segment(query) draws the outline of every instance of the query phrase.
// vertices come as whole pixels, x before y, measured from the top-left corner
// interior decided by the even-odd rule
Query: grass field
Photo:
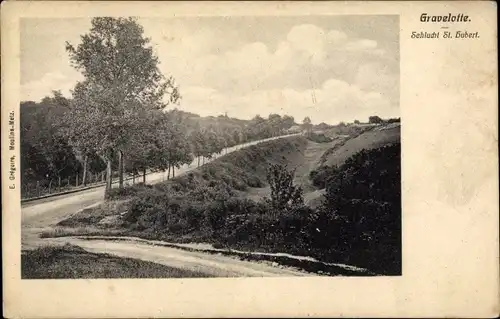
[[[21,261],[22,279],[64,279],[71,278],[88,279],[111,278],[165,278],[208,277],[207,275],[165,266],[159,264],[126,258],[120,258],[105,254],[90,253],[76,246],[68,245],[63,246],[52,246],[42,247],[32,250],[22,252]]]

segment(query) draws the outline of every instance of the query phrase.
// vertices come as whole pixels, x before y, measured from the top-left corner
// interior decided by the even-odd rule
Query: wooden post
[[[146,168],[143,168],[143,183],[146,184]]]
[[[88,157],[89,156],[85,155],[84,160],[83,171],[82,182],[83,186],[86,186],[87,180],[87,165]]]
[[[58,190],[60,193],[61,187],[61,178],[59,175],[58,180]]]
[[[79,184],[78,183],[78,172],[76,175],[76,181],[75,185],[77,188]]]
[[[123,154],[122,150],[118,151],[119,163],[119,169],[118,167],[119,175],[119,188],[122,189],[124,185],[124,181],[123,177],[124,171]]]
[[[108,193],[112,188],[112,166],[111,159],[109,159],[107,160],[106,177],[106,188],[105,195],[106,197]]]

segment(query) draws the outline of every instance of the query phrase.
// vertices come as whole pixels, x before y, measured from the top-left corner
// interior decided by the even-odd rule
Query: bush
[[[302,187],[293,185],[294,171],[287,170],[285,166],[277,164],[268,166],[267,179],[271,189],[271,197],[270,201],[272,209],[278,213],[287,212],[296,207],[303,206],[304,204]]]
[[[113,200],[123,198],[128,198],[138,194],[140,192],[146,189],[150,189],[153,187],[150,185],[146,185],[142,183],[131,186],[122,188],[112,188],[107,194],[107,199],[109,200]]]
[[[328,143],[333,141],[334,140],[328,137],[323,134],[317,134],[313,132],[311,132],[307,137],[307,139],[317,143]]]
[[[337,166],[331,166],[323,165],[325,166],[321,166],[316,169],[311,171],[309,175],[309,179],[310,179],[313,185],[321,189],[325,188],[329,178],[330,178],[336,174],[338,169]]]
[[[366,267],[384,274],[399,274],[401,270],[401,197],[400,162],[400,143],[368,151],[364,150],[351,157],[328,179],[326,188],[325,201],[315,222],[320,227],[325,227],[324,234],[330,235],[336,232],[336,241],[334,245],[337,256],[342,256],[345,262],[352,263]],[[313,238],[312,242],[316,245],[321,242],[319,238]]]

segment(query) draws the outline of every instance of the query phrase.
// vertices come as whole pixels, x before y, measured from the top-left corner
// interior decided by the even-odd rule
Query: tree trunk
[[[133,184],[135,184],[135,168],[134,170],[133,168],[132,177]]]
[[[76,176],[76,181],[75,186],[78,187],[79,185],[78,178],[79,176],[77,171]]]
[[[170,178],[171,166],[172,165],[168,164],[167,179],[168,181]]]
[[[106,176],[106,180],[105,197],[107,198],[111,189],[112,189],[112,164],[111,159],[107,159]]]
[[[198,167],[200,167],[200,156],[198,156]]]
[[[119,188],[122,189],[123,189],[124,183],[123,174],[124,176],[124,168],[123,155],[123,151],[119,150],[121,151],[118,151],[119,167]]]
[[[175,166],[172,166],[172,178],[175,178]]]
[[[143,183],[146,184],[146,168],[143,168]]]
[[[88,157],[86,154],[84,158],[83,173],[82,182],[83,186],[86,186],[87,180],[87,167]]]
[[[58,190],[60,193],[61,187],[61,178],[59,175],[58,180]]]

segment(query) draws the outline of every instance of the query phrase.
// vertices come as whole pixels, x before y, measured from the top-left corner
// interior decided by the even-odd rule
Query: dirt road
[[[79,246],[88,251],[98,253],[107,253],[115,256],[132,258],[159,263],[165,265],[194,271],[222,277],[249,276],[295,276],[304,275],[304,272],[281,268],[255,262],[244,261],[228,257],[161,246],[153,246],[135,242],[125,241],[112,241],[96,240],[88,241],[70,237],[50,238],[43,239],[38,236],[45,229],[49,229],[66,217],[84,208],[94,205],[99,205],[103,198],[104,187],[100,187],[76,193],[55,197],[51,200],[44,199],[39,202],[32,202],[22,208],[22,244],[24,248],[31,248],[41,245],[49,245],[69,243]],[[147,175],[147,183],[156,183],[164,179],[163,172]],[[177,176],[196,168],[196,158],[191,165],[185,165],[177,171]],[[227,154],[243,147],[256,144],[276,138],[272,138],[246,144],[228,149]]]
[[[291,269],[275,267],[264,263],[245,261],[225,256],[160,246],[155,246],[134,241],[90,240],[66,237],[46,239],[46,243],[54,245],[68,243],[78,246],[90,252],[99,253],[105,253],[120,257],[137,259],[156,263],[176,268],[218,277],[255,277],[278,276],[311,276],[316,275]]]

